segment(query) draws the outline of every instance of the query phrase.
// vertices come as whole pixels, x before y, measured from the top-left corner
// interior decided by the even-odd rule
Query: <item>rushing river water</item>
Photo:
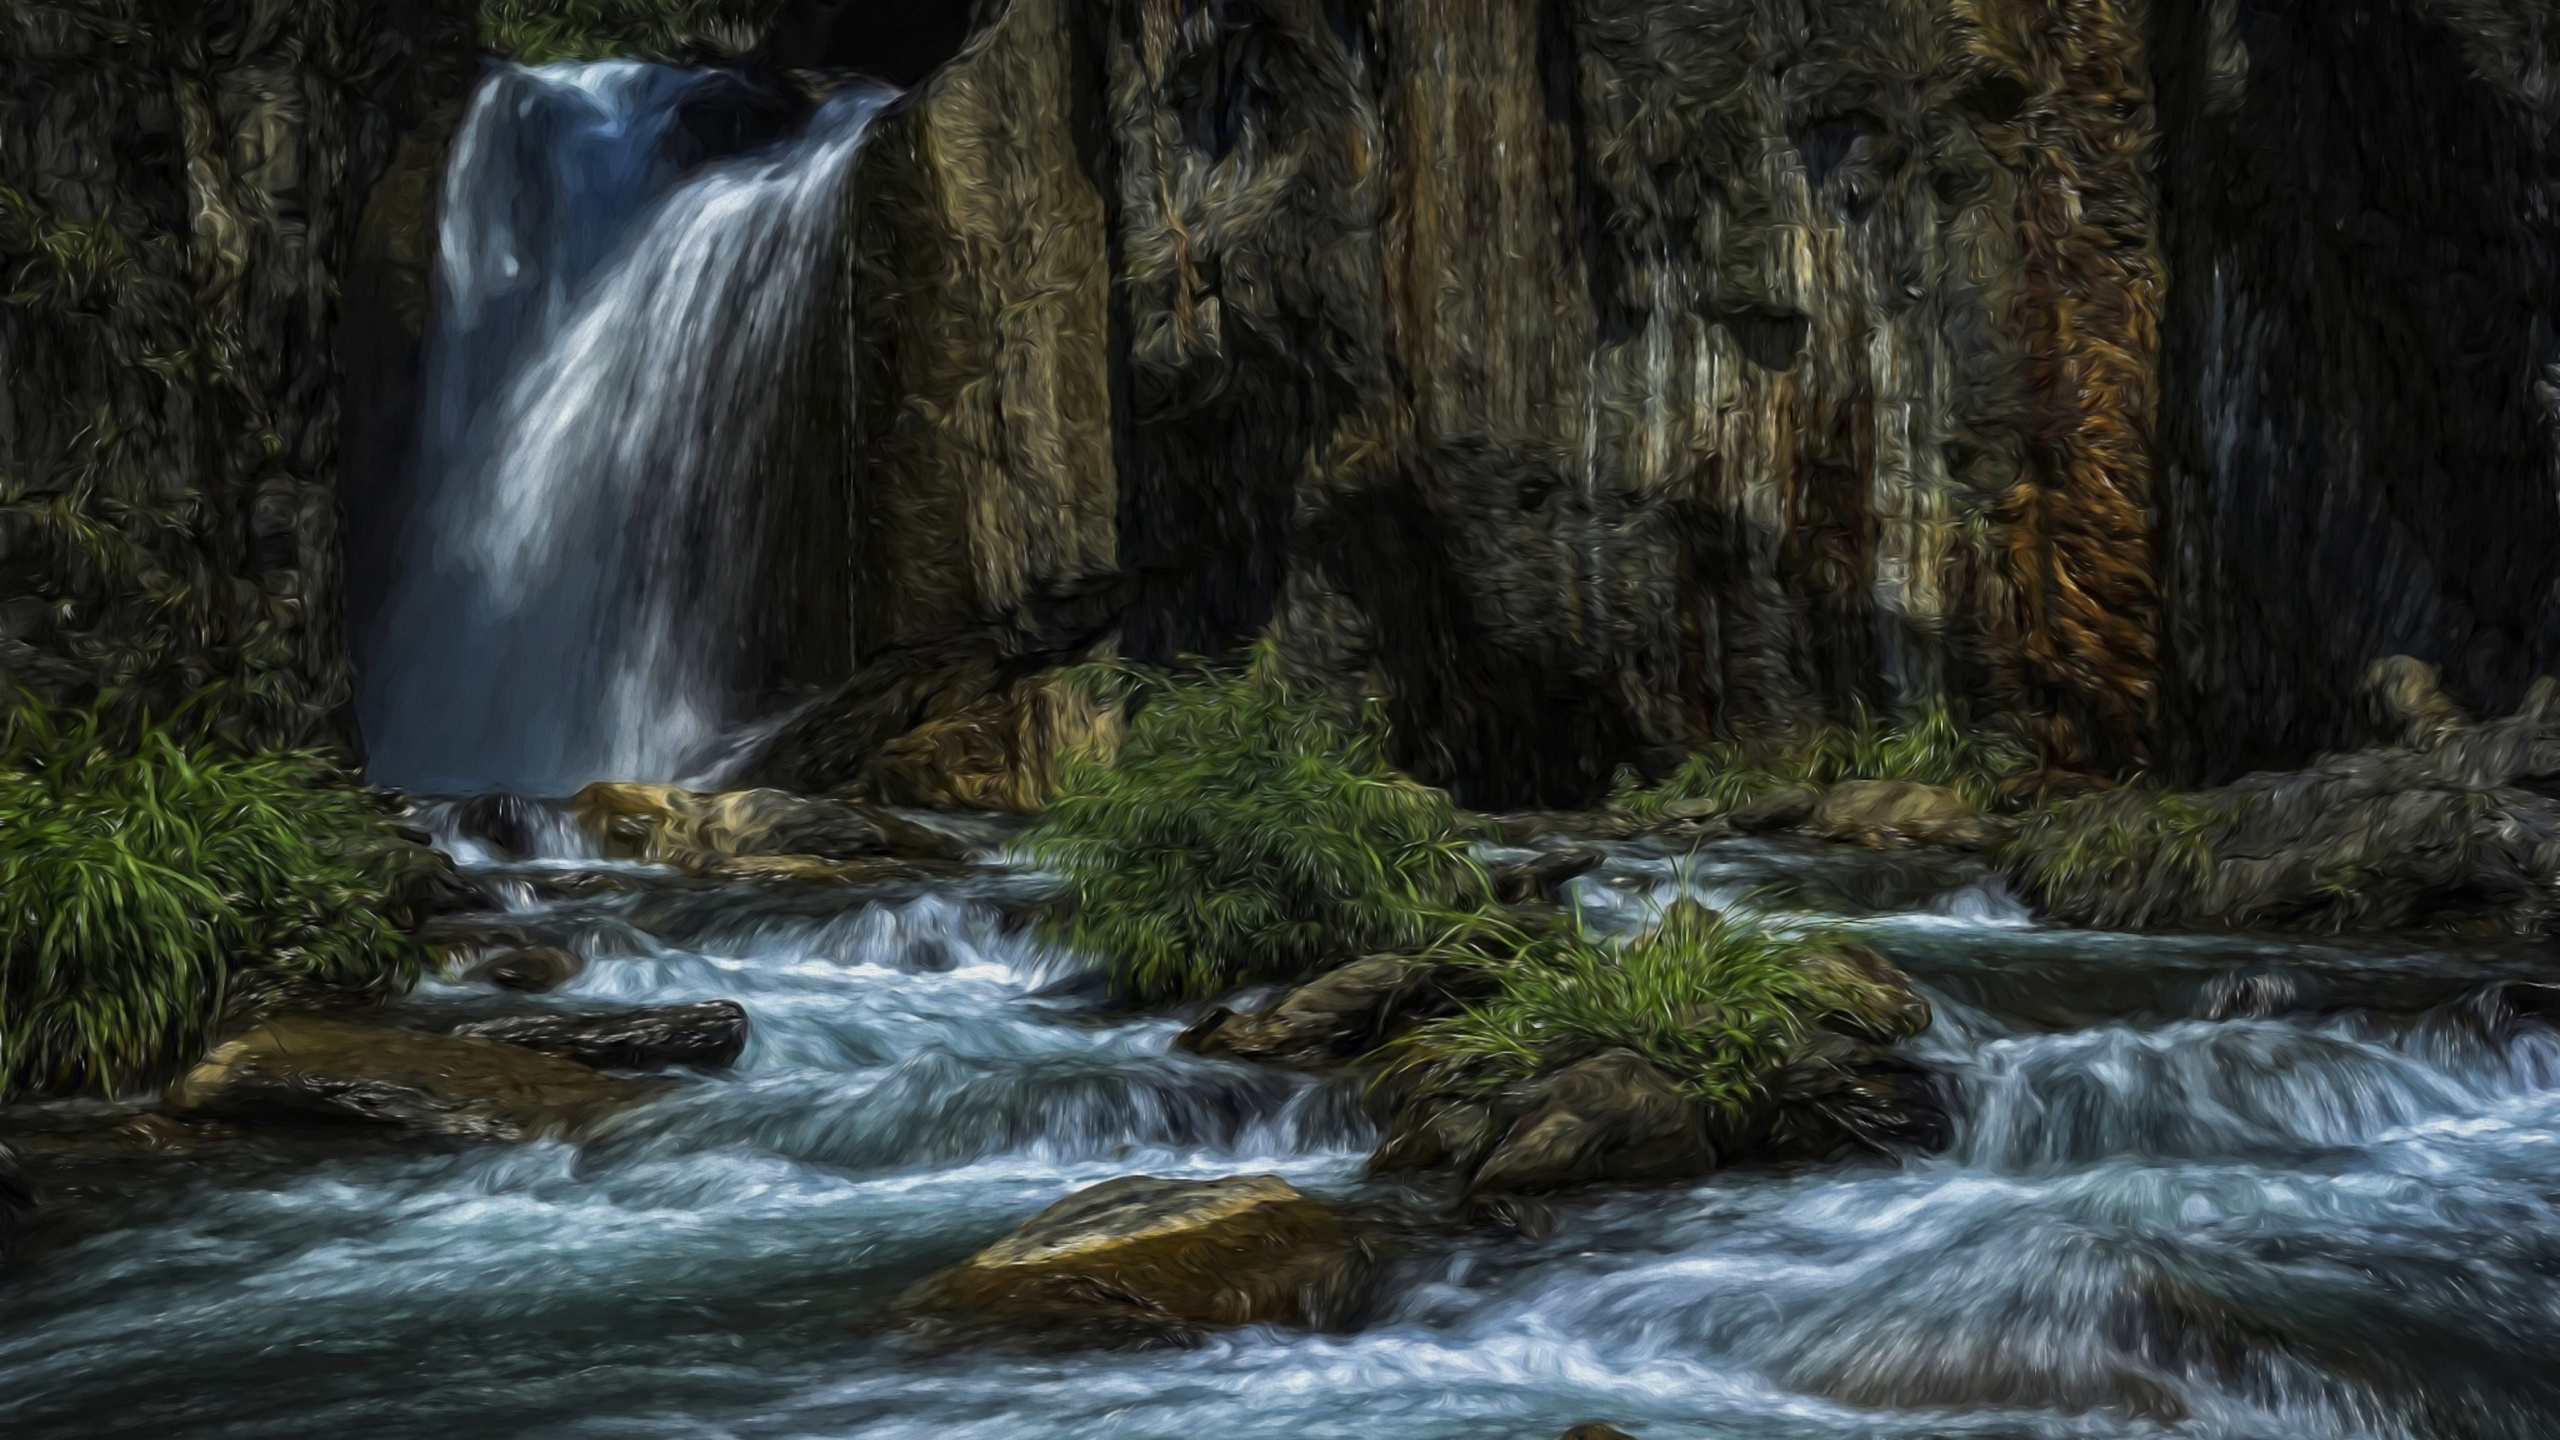
[[[727,888],[622,866],[630,890],[550,902],[517,885],[511,921],[593,957],[560,1007],[736,997],[756,1029],[735,1073],[695,1077],[583,1145],[459,1148],[343,1138],[94,1167],[79,1233],[0,1279],[0,1431],[18,1440],[343,1437],[1161,1437],[1538,1438],[1598,1416],[1649,1440],[2080,1436],[2544,1437],[2560,1425],[2560,1032],[2506,1015],[2473,981],[2535,960],[2497,947],[2341,946],[2066,933],[2032,925],[1996,890],[1885,858],[1730,842],[1686,858],[1626,847],[1576,891],[1595,918],[1622,924],[1684,888],[1721,900],[1775,879],[1840,916],[1924,979],[1939,1020],[1913,1048],[1958,1095],[1957,1139],[1948,1153],[1563,1196],[1544,1236],[1417,1222],[1365,1323],[1343,1335],[1244,1330],[1191,1348],[1077,1353],[918,1349],[883,1318],[888,1297],[1078,1187],[1114,1176],[1276,1173],[1337,1199],[1398,1202],[1360,1169],[1372,1136],[1344,1090],[1300,1075],[1170,1052],[1177,1020],[1100,1014],[1075,964],[1005,925],[1009,870],[867,892],[806,885]],[[411,1005],[483,1004],[461,987],[432,987]]]

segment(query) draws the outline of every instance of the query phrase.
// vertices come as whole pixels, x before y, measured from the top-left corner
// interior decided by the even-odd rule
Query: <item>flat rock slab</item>
[[[902,1314],[932,1322],[1086,1337],[1131,1331],[1171,1333],[1263,1323],[1320,1328],[1341,1325],[1355,1312],[1374,1268],[1374,1247],[1326,1206],[1273,1175],[1201,1181],[1126,1176],[1076,1193],[1041,1212],[1005,1239],[912,1287],[897,1303]]]
[[[528,1015],[473,1022],[455,1027],[451,1035],[497,1042],[608,1069],[655,1070],[675,1066],[722,1069],[736,1063],[748,1036],[748,1015],[737,1002],[722,1000],[631,1011]]]
[[[332,1121],[390,1125],[458,1138],[513,1141],[578,1133],[605,1116],[655,1092],[655,1084],[610,1077],[573,1060],[474,1036],[421,1034],[320,1015],[286,1015],[264,1021],[222,1045],[168,1089],[164,1103],[177,1115],[261,1122]]]
[[[1176,1047],[1200,1054],[1296,1065],[1321,1065],[1346,1059],[1374,1046],[1400,1021],[1432,1008],[1440,997],[1434,964],[1406,956],[1372,956],[1344,965],[1291,992],[1272,1008],[1246,1016],[1218,1007],[1177,1037]]]

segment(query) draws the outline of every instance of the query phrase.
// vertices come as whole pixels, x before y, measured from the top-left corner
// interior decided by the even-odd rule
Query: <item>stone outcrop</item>
[[[989,1248],[913,1286],[898,1302],[900,1312],[936,1327],[1004,1330],[1076,1341],[1264,1324],[1325,1328],[1346,1323],[1364,1296],[1375,1260],[1374,1245],[1332,1210],[1274,1175],[1192,1182],[1140,1176],[1113,1180],[1068,1196]]]
[[[272,1018],[221,1044],[169,1088],[163,1102],[175,1115],[270,1123],[346,1122],[385,1125],[465,1139],[515,1141],[579,1133],[607,1115],[652,1093],[648,1084],[607,1076],[584,1064],[485,1038],[421,1034],[320,1015],[297,1014]]]
[[[2363,711],[2399,742],[2323,758],[2303,770],[2255,773],[2223,787],[2189,793],[2136,788],[2088,797],[2036,817],[2013,841],[2007,855],[2021,892],[2059,920],[2115,927],[2378,928],[2434,921],[2485,923],[2525,933],[2543,933],[2560,911],[2560,682],[2539,679],[2515,714],[2476,724],[2444,695],[2431,668],[2396,657],[2371,667]]]
[[[1810,832],[1825,839],[1850,841],[1880,848],[1916,844],[1979,849],[1988,845],[2000,834],[1996,824],[1950,787],[1900,780],[1855,780],[1838,782],[1824,791],[1803,823]]]
[[[660,1070],[675,1066],[715,1069],[732,1066],[742,1053],[748,1037],[748,1015],[735,1001],[720,1000],[621,1012],[581,1012],[518,1016],[467,1023],[453,1028],[452,1035],[492,1041],[607,1069]]]

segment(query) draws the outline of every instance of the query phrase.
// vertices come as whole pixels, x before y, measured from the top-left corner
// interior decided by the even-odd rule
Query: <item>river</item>
[[[1205,1437],[1543,1438],[1597,1416],[1650,1440],[2081,1436],[2538,1436],[2560,1416],[2560,1215],[2560,1032],[2506,1015],[2474,982],[2533,960],[2500,945],[2343,945],[2074,933],[2034,925],[1994,887],[1894,857],[1734,840],[1685,856],[1631,844],[1574,890],[1596,924],[1625,925],[1676,893],[1822,908],[1912,969],[1938,1013],[1912,1051],[1947,1079],[1958,1116],[1949,1152],[1564,1196],[1542,1237],[1439,1221],[1361,1169],[1373,1135],[1343,1084],[1170,1051],[1179,1018],[1107,1013],[1078,964],[1005,920],[1029,875],[993,861],[971,877],[869,892],[814,885],[706,887],[671,872],[608,865],[629,889],[547,901],[522,876],[599,865],[572,853],[506,870],[507,921],[592,958],[584,976],[540,1003],[573,1008],[735,997],[755,1035],[735,1072],[697,1076],[584,1143],[468,1148],[348,1139],[227,1145],[198,1158],[94,1165],[78,1236],[0,1284],[0,1430],[14,1437],[472,1437]],[[1217,1176],[1265,1171],[1331,1198],[1409,1211],[1400,1255],[1364,1322],[1344,1335],[1245,1330],[1183,1350],[924,1350],[884,1319],[888,1298],[1078,1187],[1122,1174]],[[485,1004],[464,986],[429,985],[409,1005]]]

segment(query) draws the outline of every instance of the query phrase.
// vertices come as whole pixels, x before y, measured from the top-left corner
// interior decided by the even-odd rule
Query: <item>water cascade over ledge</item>
[[[865,88],[827,100],[796,137],[708,168],[670,191],[667,154],[678,108],[704,84],[698,74],[627,64],[495,69],[480,90],[448,171],[420,487],[405,562],[359,680],[372,779],[412,790],[565,792],[590,779],[684,779],[742,721],[741,642],[768,531],[784,398],[833,255],[844,177],[888,91]]]

